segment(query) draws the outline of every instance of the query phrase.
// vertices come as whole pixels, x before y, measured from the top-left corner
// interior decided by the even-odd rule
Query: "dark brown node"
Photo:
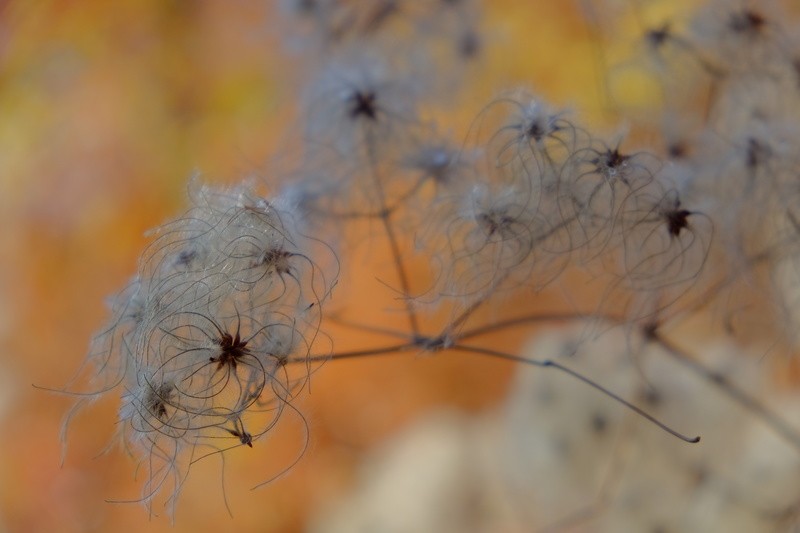
[[[264,251],[259,258],[253,263],[253,267],[265,267],[268,269],[274,269],[279,275],[289,274],[291,270],[289,259],[293,254],[285,250],[278,248],[274,248]]]
[[[226,366],[236,369],[239,360],[250,353],[247,347],[247,341],[241,339],[238,327],[235,336],[227,332],[222,333],[221,337],[214,342],[220,347],[220,352],[218,356],[209,358],[211,362],[217,363],[217,371]]]
[[[746,165],[748,169],[752,170],[757,168],[762,165],[769,156],[770,151],[768,146],[762,142],[754,138],[750,138],[747,142],[747,146]]]
[[[760,14],[754,11],[747,9],[738,12],[732,13],[729,19],[728,26],[733,32],[743,34],[749,34],[753,35],[758,33],[766,26],[767,20]]]
[[[497,233],[501,233],[508,228],[514,223],[514,219],[510,216],[496,213],[480,213],[477,218],[478,222],[486,231],[488,236],[490,237]]]
[[[227,430],[230,434],[240,439],[241,444],[244,444],[252,448],[253,447],[252,440],[252,435],[244,430],[241,431],[228,429]]]
[[[664,45],[671,36],[671,32],[668,22],[658,28],[649,30],[645,34],[645,41],[655,48],[659,48]]]
[[[373,121],[377,120],[377,108],[376,103],[377,97],[373,91],[357,91],[351,98],[351,106],[349,113],[351,118],[356,119],[360,117],[364,117]]]
[[[167,415],[167,402],[168,402],[173,390],[173,386],[168,383],[161,383],[156,390],[155,388],[150,390],[145,401],[145,406],[149,412],[155,415],[158,419],[163,420]]]
[[[680,232],[688,227],[688,217],[693,213],[684,209],[679,209],[680,203],[678,202],[674,210],[669,211],[664,214],[667,224],[667,228],[669,233],[672,237],[676,237],[680,236]]]

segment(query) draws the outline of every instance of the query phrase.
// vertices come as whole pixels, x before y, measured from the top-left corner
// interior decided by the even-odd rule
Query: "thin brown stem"
[[[689,437],[671,428],[640,408],[587,377],[561,364],[551,360],[537,360],[480,347],[457,344],[450,348],[454,350],[485,355],[504,360],[545,368],[550,367],[558,370],[580,381],[626,407],[635,413],[663,430],[679,439],[688,443],[696,443],[700,441],[700,437]]]
[[[662,337],[656,332],[652,332],[646,338],[660,347],[672,358],[704,379],[710,384],[716,387],[746,410],[761,418],[763,422],[795,448],[800,450],[800,434],[797,429],[792,427],[784,420],[779,417],[756,399],[718,373],[708,368],[693,358],[689,354]]]
[[[367,155],[369,165],[382,211],[379,214],[390,248],[401,289],[411,330],[415,337],[419,335],[420,330],[418,321],[411,297],[409,276],[402,261],[400,248],[391,220],[392,211],[389,210],[384,189],[378,169],[373,139],[368,133],[366,137]]]
[[[410,349],[418,347],[415,343],[404,343],[399,344],[353,351],[335,353],[324,355],[313,355],[306,357],[301,357],[289,358],[285,360],[286,364],[302,363],[321,362],[332,360],[340,360],[390,354],[397,354]]]

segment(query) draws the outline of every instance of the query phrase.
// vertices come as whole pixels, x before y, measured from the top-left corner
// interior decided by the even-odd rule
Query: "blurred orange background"
[[[61,467],[60,425],[71,399],[32,387],[62,387],[82,361],[91,336],[106,320],[105,298],[123,286],[135,269],[137,257],[147,241],[144,232],[184,209],[187,180],[196,171],[206,183],[233,183],[250,176],[262,176],[281,136],[293,125],[298,57],[284,54],[273,2],[198,0],[41,1],[9,0],[0,3],[0,231],[0,356],[5,367],[0,375],[0,531],[185,531],[234,529],[238,532],[301,530],[309,515],[347,489],[361,454],[423,413],[443,406],[477,412],[502,398],[513,366],[490,360],[402,356],[328,363],[314,377],[310,393],[297,405],[310,426],[309,447],[296,465],[281,478],[254,492],[249,487],[279,472],[303,451],[304,432],[297,419],[251,449],[242,447],[227,455],[223,474],[219,459],[196,464],[178,503],[175,527],[157,506],[152,520],[141,505],[106,503],[138,498],[143,479],[136,479],[135,461],[117,446],[105,449],[115,429],[117,403],[104,401],[81,414],[70,427],[66,459]],[[486,55],[466,83],[468,105],[449,113],[453,124],[466,124],[494,94],[521,84],[595,119],[602,116],[599,93],[597,43],[571,2],[505,0],[485,6]],[[383,308],[368,296],[382,289],[371,273],[360,287],[336,289],[337,306]],[[372,340],[363,334],[335,338],[340,350],[368,345]],[[223,497],[224,492],[235,519],[228,517]]]

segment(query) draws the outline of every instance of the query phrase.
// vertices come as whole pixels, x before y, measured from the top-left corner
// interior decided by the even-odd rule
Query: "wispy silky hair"
[[[153,232],[155,238],[143,255],[137,279],[115,299],[113,321],[95,340],[88,363],[101,375],[114,375],[110,383],[101,383],[97,396],[121,387],[122,402],[118,437],[124,446],[140,459],[147,477],[140,501],[149,507],[158,492],[169,491],[168,502],[172,507],[192,463],[200,456],[242,445],[251,447],[272,428],[287,404],[293,401],[318,363],[307,358],[313,348],[325,353],[318,343],[321,307],[329,297],[337,275],[335,255],[329,247],[308,237],[291,209],[291,202],[266,199],[247,186],[221,189],[192,185],[192,209]]]
[[[748,1],[714,0],[701,7],[692,19],[689,30],[692,39],[704,52],[713,63],[721,65],[725,75],[741,75],[750,76],[768,72],[787,60],[789,42],[780,21],[787,19],[780,2],[769,0],[756,2]]]
[[[323,66],[320,75],[311,83],[306,110],[307,138],[310,142],[334,148],[341,156],[350,157],[360,154],[366,142],[390,144],[401,140],[407,129],[407,124],[414,121],[417,114],[417,94],[412,81],[408,79],[376,52],[352,49],[332,58],[329,63]],[[373,146],[372,150],[380,150],[383,146]]]
[[[786,262],[793,253],[797,233],[791,229],[795,215],[791,200],[797,194],[793,179],[797,169],[795,124],[800,110],[800,94],[797,90],[797,28],[788,3],[786,2],[706,1],[692,12],[642,25],[642,45],[658,53],[659,69],[640,66],[665,93],[662,119],[653,120],[654,113],[637,119],[654,135],[659,135],[672,164],[664,170],[676,181],[681,204],[688,211],[701,213],[713,225],[713,238],[708,240],[705,273],[707,284],[693,288],[708,302],[720,302],[719,313],[731,315],[730,324],[742,331],[754,331],[752,324],[785,338],[792,337],[793,326],[785,325],[785,299],[793,291],[774,286],[774,279],[784,279]],[[742,305],[761,309],[745,320],[740,320]],[[622,70],[635,70],[634,62],[624,63]],[[759,293],[772,295],[762,299]],[[773,317],[762,321],[766,313]],[[753,299],[762,301],[754,307]],[[616,75],[612,65],[611,78]]]

